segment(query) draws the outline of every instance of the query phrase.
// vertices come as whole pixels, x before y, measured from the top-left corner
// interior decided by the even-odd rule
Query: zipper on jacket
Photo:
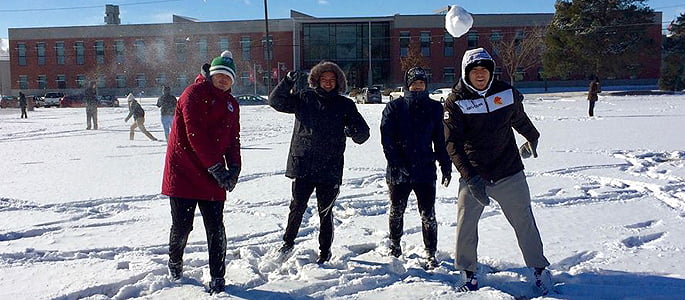
[[[482,97],[484,101],[484,103],[486,107],[486,109],[488,113],[490,112],[488,104],[486,98],[486,96],[482,96]]]

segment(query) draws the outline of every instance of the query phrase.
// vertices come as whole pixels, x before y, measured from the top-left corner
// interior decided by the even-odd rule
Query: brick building
[[[492,52],[492,41],[503,37],[502,33],[514,32],[549,23],[554,14],[475,14],[472,31],[456,40],[444,31],[444,15],[398,15],[383,17],[337,18],[317,18],[291,10],[291,18],[269,20],[269,32],[272,51],[266,51],[265,21],[260,20],[201,22],[175,15],[171,24],[118,25],[118,15],[108,14],[108,25],[40,28],[9,28],[11,83],[13,95],[22,89],[27,94],[41,94],[47,91],[61,90],[66,93],[81,93],[88,81],[96,80],[101,94],[123,95],[130,92],[159,95],[161,85],[170,85],[173,93],[179,94],[197,75],[202,64],[209,61],[226,48],[232,51],[238,69],[233,93],[266,92],[266,86],[272,86],[291,69],[308,69],[323,59],[329,59],[339,64],[346,73],[351,87],[361,87],[378,83],[387,87],[399,85],[403,76],[399,59],[407,54],[410,44],[416,43],[428,64],[431,88],[450,85],[460,78],[460,61],[465,50],[481,46]],[[659,75],[660,55],[641,63],[641,72],[631,78],[656,82]],[[661,12],[648,30],[655,40],[653,53],[660,53],[661,37]],[[523,83],[540,84],[540,66],[519,74]],[[508,80],[499,68],[496,75]]]

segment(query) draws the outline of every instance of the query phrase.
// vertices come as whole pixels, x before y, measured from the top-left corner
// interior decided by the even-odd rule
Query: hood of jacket
[[[476,93],[483,95],[489,90],[492,84],[494,77],[495,62],[490,55],[485,49],[481,48],[477,48],[470,50],[466,51],[463,57],[461,67],[461,80],[465,86]],[[485,65],[490,72],[490,76],[489,81],[487,86],[484,90],[480,91],[474,88],[470,82],[468,78],[468,72],[474,65]]]
[[[324,61],[314,66],[311,70],[308,79],[309,86],[313,89],[319,88],[319,80],[322,74],[326,72],[333,72],[336,76],[336,86],[335,90],[339,93],[344,93],[347,89],[347,83],[345,75],[341,68],[337,64],[328,61]]]

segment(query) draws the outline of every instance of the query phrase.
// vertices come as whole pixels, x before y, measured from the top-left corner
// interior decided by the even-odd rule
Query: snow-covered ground
[[[486,208],[480,223],[480,291],[459,294],[454,290],[461,280],[453,265],[456,224],[456,179],[448,188],[438,187],[436,208],[439,225],[439,269],[427,272],[420,267],[419,259],[423,252],[419,217],[413,195],[405,217],[404,256],[399,259],[388,256],[388,196],[378,127],[384,105],[357,105],[372,129],[372,138],[363,145],[348,143],[343,184],[335,208],[336,232],[331,263],[321,266],[316,265],[318,222],[314,199],[305,215],[293,256],[282,262],[275,261],[275,249],[280,246],[290,199],[290,181],[283,176],[294,117],[263,106],[241,107],[243,169],[238,186],[226,202],[225,217],[228,239],[226,295],[212,296],[204,292],[208,274],[205,232],[198,212],[186,251],[184,277],[179,283],[167,280],[167,243],[171,218],[167,198],[159,195],[166,143],[150,141],[137,131],[135,141],[128,140],[127,108],[99,108],[100,130],[86,131],[84,108],[38,108],[22,120],[17,109],[0,109],[0,299],[201,299],[205,298],[270,299],[520,299],[539,297],[531,282],[532,272],[525,267],[512,230],[496,204]],[[527,95],[526,111],[541,132],[539,158],[524,161],[533,199],[533,206],[556,287],[550,299],[684,299],[685,284],[685,96],[600,96],[595,118],[587,118],[585,95],[573,94]],[[141,99],[147,113],[146,126],[157,138],[164,138],[154,98]]]

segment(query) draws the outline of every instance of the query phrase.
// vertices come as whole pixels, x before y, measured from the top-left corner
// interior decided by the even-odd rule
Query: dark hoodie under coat
[[[352,100],[339,94],[339,90],[344,91],[346,87],[346,82],[344,74],[337,65],[328,62],[320,64],[312,68],[309,78],[310,86],[314,89],[308,89],[295,93],[291,93],[294,83],[286,78],[279,83],[268,97],[269,105],[278,111],[295,115],[295,120],[287,162],[286,176],[290,178],[305,178],[314,182],[340,184],[342,179],[346,141],[345,127],[354,142],[360,144],[366,141],[369,136],[369,127],[357,110]],[[337,82],[336,88],[329,93],[318,87],[319,78],[325,72],[332,72],[336,74]]]
[[[464,77],[469,75],[465,72],[467,63],[462,63],[462,79],[453,86],[452,92],[445,103],[445,131],[447,151],[463,179],[468,180],[477,174],[489,181],[494,182],[522,171],[524,167],[518,149],[512,127],[529,141],[537,140],[541,136],[523,109],[523,95],[508,84],[499,80],[493,80],[491,75],[491,84],[484,94],[479,94],[468,84],[464,82]]]

